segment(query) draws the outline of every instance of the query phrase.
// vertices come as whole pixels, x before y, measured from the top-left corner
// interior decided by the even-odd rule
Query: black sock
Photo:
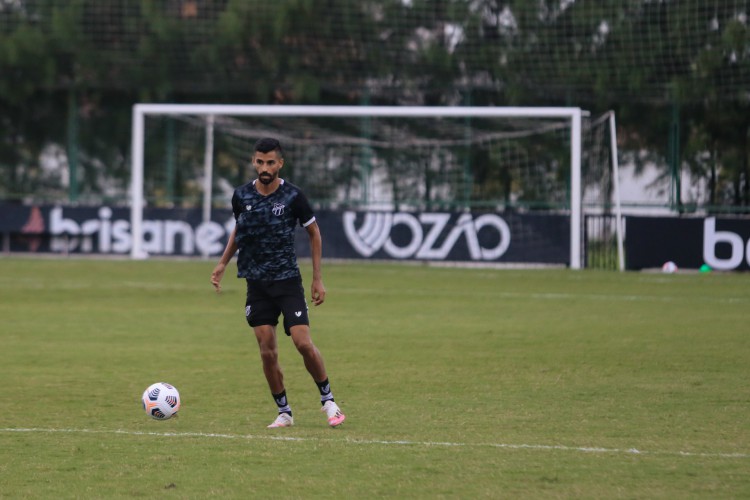
[[[286,413],[292,416],[292,411],[288,403],[285,389],[281,393],[277,394],[272,394],[275,401],[278,407],[279,413]]]
[[[320,382],[316,382],[321,396],[321,404],[324,405],[328,401],[334,401],[334,398],[330,386],[328,378],[327,377],[324,381]]]

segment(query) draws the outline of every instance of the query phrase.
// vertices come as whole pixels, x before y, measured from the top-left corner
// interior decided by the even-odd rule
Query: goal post
[[[620,173],[619,166],[616,131],[616,120],[614,111],[608,111],[608,117],[610,132],[610,148],[614,196],[615,214],[615,224],[617,260],[617,269],[621,272],[625,270],[623,233],[623,223],[621,201],[621,196],[619,184],[619,175]]]
[[[143,211],[146,201],[144,194],[145,164],[146,118],[156,116],[184,116],[199,117],[205,121],[205,136],[203,190],[203,218],[210,218],[213,169],[213,132],[217,117],[320,118],[324,119],[355,118],[365,121],[379,118],[388,119],[462,119],[466,120],[493,119],[557,119],[566,123],[569,131],[569,186],[569,204],[566,208],[570,218],[570,268],[579,270],[582,266],[582,179],[581,174],[582,152],[582,118],[586,113],[579,107],[458,107],[388,106],[327,106],[305,105],[235,105],[187,104],[135,104],[132,111],[132,150],[130,203],[132,244],[130,254],[133,259],[147,258],[148,254],[144,250],[143,227]],[[422,140],[422,143],[440,143],[440,138]]]

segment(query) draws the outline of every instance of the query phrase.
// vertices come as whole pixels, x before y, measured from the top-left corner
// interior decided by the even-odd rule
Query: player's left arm
[[[311,249],[311,254],[313,273],[311,289],[311,296],[313,304],[317,306],[323,303],[326,295],[326,291],[322,279],[321,263],[322,259],[322,239],[318,223],[314,221],[305,227],[309,237]]]

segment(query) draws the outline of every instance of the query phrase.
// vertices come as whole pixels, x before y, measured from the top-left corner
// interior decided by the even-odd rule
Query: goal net
[[[132,257],[145,257],[142,229],[144,207],[201,207],[204,221],[210,220],[215,210],[229,207],[233,188],[255,177],[250,164],[254,141],[268,135],[280,139],[286,153],[282,177],[302,187],[317,210],[358,211],[360,246],[372,249],[388,235],[364,227],[384,222],[409,225],[414,218],[399,214],[453,214],[441,236],[435,231],[435,249],[451,238],[451,228],[467,220],[459,215],[497,213],[506,219],[525,214],[529,217],[551,214],[565,217],[565,255],[549,256],[544,250],[545,241],[561,237],[556,228],[554,238],[540,229],[523,229],[530,246],[524,251],[539,254],[539,263],[568,265],[580,269],[582,256],[582,205],[586,183],[596,183],[594,199],[609,195],[611,188],[601,185],[599,171],[610,170],[609,145],[598,144],[601,133],[591,134],[592,120],[580,108],[532,108],[442,107],[180,105],[138,104],[133,109],[133,150],[131,198]],[[436,252],[397,252],[417,258],[428,258]],[[511,223],[508,229],[518,230],[525,225]],[[581,176],[584,170],[591,172],[586,180]],[[416,231],[430,232],[427,226]]]

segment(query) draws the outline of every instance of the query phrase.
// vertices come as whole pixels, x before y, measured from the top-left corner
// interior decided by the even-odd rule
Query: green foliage
[[[731,117],[733,109],[745,114],[750,103],[747,90],[750,85],[750,38],[747,2],[721,2],[708,6],[705,1],[658,2],[641,0],[593,2],[462,0],[375,0],[357,3],[346,0],[208,1],[28,0],[3,3],[0,9],[0,117],[0,167],[5,187],[0,197],[28,194],[22,180],[25,170],[39,170],[38,157],[45,143],[66,144],[66,131],[59,123],[79,123],[82,156],[106,165],[106,176],[119,176],[120,166],[111,164],[111,158],[122,155],[122,128],[100,129],[101,122],[129,120],[128,105],[138,101],[261,103],[384,104],[402,103],[440,105],[578,105],[596,112],[615,109],[627,151],[648,150],[649,156],[665,167],[668,124],[660,114],[669,116],[672,102],[682,107],[681,151],[687,169],[700,174],[692,158],[717,148],[714,202],[750,206],[749,141],[727,140],[724,131],[737,125],[732,137],[748,137],[748,125]],[[66,116],[69,91],[82,103],[74,116]],[[94,140],[81,137],[86,130],[101,130]],[[89,149],[92,142],[102,143],[101,149]],[[63,103],[50,109],[48,102]]]

